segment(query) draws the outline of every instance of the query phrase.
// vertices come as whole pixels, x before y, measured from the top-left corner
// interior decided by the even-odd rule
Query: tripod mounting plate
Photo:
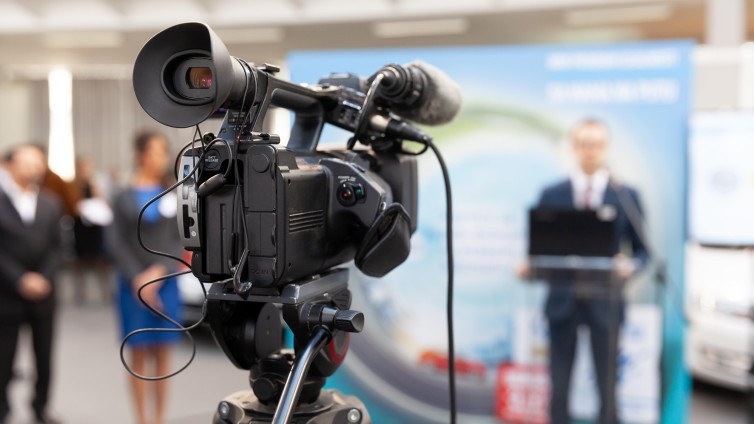
[[[208,300],[233,301],[241,301],[263,303],[270,303],[286,305],[296,305],[317,299],[326,299],[329,295],[337,293],[347,288],[348,278],[348,270],[344,268],[337,268],[284,286],[281,292],[271,292],[266,289],[251,289],[249,296],[245,299],[232,291],[226,290],[226,286],[232,288],[232,284],[224,286],[219,284],[213,284],[208,294]]]
[[[324,390],[320,395],[316,402],[305,405],[301,405],[295,409],[291,424],[371,424],[371,419],[364,404],[357,398],[353,396],[347,396],[336,390]],[[274,415],[274,406],[264,405],[255,397],[252,391],[245,390],[233,393],[221,401],[213,417],[213,424],[244,424],[271,423]]]

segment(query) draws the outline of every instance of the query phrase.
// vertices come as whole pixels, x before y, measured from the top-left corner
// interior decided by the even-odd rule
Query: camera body
[[[225,281],[234,274],[234,266],[242,262],[244,267],[240,275],[243,280],[252,281],[256,288],[273,289],[315,274],[353,259],[362,244],[365,234],[378,216],[389,205],[400,202],[412,217],[416,217],[417,201],[417,173],[415,157],[390,152],[342,150],[295,152],[279,145],[277,137],[267,134],[244,134],[234,147],[235,158],[230,157],[232,149],[217,143],[206,152],[203,161],[198,161],[201,149],[188,150],[181,158],[180,169],[185,177],[195,166],[199,166],[198,177],[187,180],[179,189],[178,227],[185,249],[192,251],[192,270],[199,279],[206,282]],[[230,172],[225,182],[209,195],[201,197],[199,188],[213,177],[225,174],[229,166],[234,166],[238,173]],[[249,250],[246,260],[240,261],[245,247]],[[223,128],[228,132],[229,120],[229,116]]]
[[[186,127],[199,124],[222,109],[227,113],[218,134],[202,142],[208,144],[186,151],[180,159],[180,171],[186,180],[179,189],[178,224],[184,248],[193,252],[192,271],[202,282],[233,282],[235,291],[244,298],[253,290],[279,289],[286,284],[315,275],[355,258],[357,267],[369,275],[381,277],[404,261],[410,252],[410,237],[416,227],[417,180],[414,156],[402,152],[402,140],[389,132],[411,130],[385,107],[374,107],[363,91],[367,81],[355,75],[334,74],[313,86],[298,85],[275,77],[278,68],[272,65],[256,66],[229,55],[226,47],[210,28],[198,22],[174,26],[153,37],[138,55],[134,69],[134,90],[143,109],[158,121],[169,126]],[[295,117],[288,144],[281,148],[278,136],[264,132],[266,112],[276,107],[292,111]],[[354,132],[354,139],[345,150],[321,151],[316,150],[325,123]],[[356,138],[369,148],[354,151]]]

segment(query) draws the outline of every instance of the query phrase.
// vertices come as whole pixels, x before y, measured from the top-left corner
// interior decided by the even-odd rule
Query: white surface
[[[687,312],[690,324],[687,330],[686,354],[688,366],[694,376],[711,383],[743,391],[746,384],[748,366],[751,362],[751,350],[754,345],[754,328],[749,318],[740,315],[750,310],[754,300],[754,255],[750,249],[712,248],[691,244],[686,249]]]
[[[183,304],[195,306],[200,306],[203,304],[205,297],[203,290],[201,288],[199,280],[191,273],[178,276],[178,284],[180,296]],[[208,292],[211,284],[203,284]]]
[[[721,111],[717,112],[699,112],[691,120],[691,138],[689,144],[689,175],[690,193],[689,198],[690,238],[699,243],[726,245],[754,245],[754,172],[754,112]]]
[[[113,214],[111,209],[107,202],[102,199],[96,198],[91,198],[87,199],[84,199],[78,202],[78,210],[81,217],[85,222],[94,225],[103,226],[107,226],[111,224],[113,219]]]

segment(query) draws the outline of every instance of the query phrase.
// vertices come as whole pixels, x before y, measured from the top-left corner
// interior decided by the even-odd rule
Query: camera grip
[[[405,261],[410,254],[411,218],[400,203],[393,203],[384,210],[377,218],[367,232],[355,256],[355,264],[365,274],[374,277],[382,277]]]

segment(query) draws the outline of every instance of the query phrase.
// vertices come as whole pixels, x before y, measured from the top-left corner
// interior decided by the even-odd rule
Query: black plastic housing
[[[357,153],[344,151],[317,152],[302,154],[272,144],[249,142],[239,143],[236,162],[240,180],[236,180],[234,171],[224,186],[211,195],[198,199],[198,215],[199,247],[187,247],[194,252],[192,269],[201,280],[214,282],[225,280],[233,274],[232,267],[239,262],[248,237],[249,254],[240,278],[252,282],[256,288],[272,288],[299,280],[353,259],[364,235],[377,216],[386,206],[398,200],[396,194],[415,217],[416,211],[416,163],[413,157],[380,156],[372,152]],[[217,161],[203,166],[197,186],[225,171],[229,165],[228,150],[219,148],[212,152]],[[343,205],[337,198],[338,189],[344,184],[362,189],[363,195],[352,205]],[[199,149],[185,153],[186,157],[199,156]],[[246,220],[246,233],[241,217],[241,209]],[[394,189],[387,181],[394,181]]]
[[[416,163],[413,157],[400,153],[398,140],[381,130],[373,128],[358,138],[365,143],[380,141],[378,149],[361,152],[350,150],[325,152],[316,150],[324,124],[328,123],[353,132],[370,125],[371,120],[363,119],[368,109],[362,79],[352,75],[334,75],[316,86],[302,86],[275,77],[277,67],[270,65],[259,67],[232,56],[217,35],[204,23],[186,23],[169,28],[155,35],[141,50],[134,66],[134,87],[137,98],[146,112],[165,125],[183,127],[199,124],[221,108],[227,110],[223,124],[211,149],[201,161],[202,149],[187,151],[181,161],[181,169],[186,176],[195,165],[201,170],[179,188],[178,222],[184,248],[194,252],[192,270],[203,282],[225,281],[234,275],[246,284],[236,290],[245,295],[250,283],[255,289],[275,288],[313,275],[354,259],[360,249],[364,252],[357,266],[369,275],[384,275],[408,257],[410,234],[397,234],[372,231],[373,239],[364,240],[364,236],[384,210],[394,203],[400,203],[406,211],[395,231],[414,233],[416,226],[417,185]],[[272,106],[288,109],[296,115],[286,147],[279,147],[279,137],[264,133],[265,116]],[[188,78],[191,68],[203,68],[209,81],[202,89],[191,84]],[[383,119],[390,118],[389,111],[380,109]]]

